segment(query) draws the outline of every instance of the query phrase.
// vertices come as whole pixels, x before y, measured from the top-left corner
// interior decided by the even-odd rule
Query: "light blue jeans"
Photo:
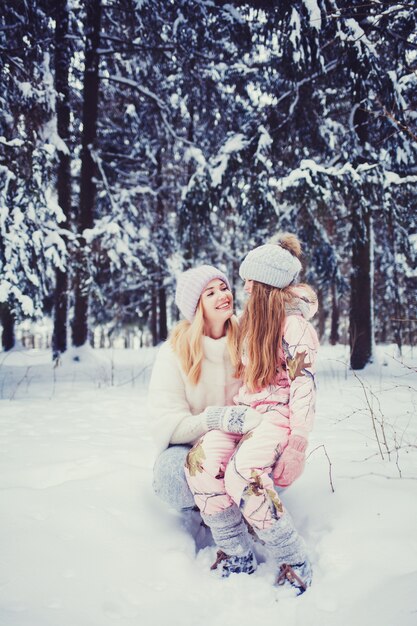
[[[189,488],[185,477],[184,466],[187,455],[192,446],[184,445],[172,445],[160,454],[155,463],[153,471],[153,487],[156,494],[171,507],[178,511],[193,509],[195,505],[194,498]]]

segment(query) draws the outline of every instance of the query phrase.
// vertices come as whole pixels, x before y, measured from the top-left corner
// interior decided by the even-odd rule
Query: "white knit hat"
[[[278,244],[272,244],[268,243],[260,246],[250,251],[240,266],[239,273],[243,280],[253,280],[278,288],[284,288],[296,282],[300,271],[302,267],[299,259],[286,249]]]
[[[214,279],[219,278],[226,284],[229,290],[231,290],[230,284],[225,274],[213,266],[207,265],[203,265],[196,268],[190,269],[184,272],[178,277],[175,298],[175,302],[183,316],[189,321],[192,322],[194,318],[199,299],[204,288]]]

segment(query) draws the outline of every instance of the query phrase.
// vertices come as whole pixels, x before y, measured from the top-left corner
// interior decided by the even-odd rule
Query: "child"
[[[308,435],[313,423],[315,404],[314,362],[318,346],[317,334],[307,320],[311,307],[316,305],[316,296],[309,286],[296,284],[301,267],[299,257],[302,249],[295,235],[283,234],[277,243],[268,243],[251,251],[240,266],[240,275],[245,281],[245,289],[250,296],[240,323],[240,364],[237,372],[244,382],[235,399],[236,404],[257,410],[263,416],[260,424],[245,434],[236,426],[234,434],[212,429],[198,441],[187,456],[185,474],[196,503],[220,550],[214,568],[220,564],[222,575],[227,576],[232,572],[252,573],[256,567],[256,559],[248,543],[242,516],[253,529],[275,559],[278,572],[277,582],[291,584],[301,594],[311,583],[312,573],[304,542],[298,534],[288,513],[284,508],[275,490],[271,472],[275,464],[274,478],[279,486],[288,486],[303,470]],[[208,423],[218,420],[223,408],[206,409]],[[303,306],[307,309],[304,317],[300,312]]]

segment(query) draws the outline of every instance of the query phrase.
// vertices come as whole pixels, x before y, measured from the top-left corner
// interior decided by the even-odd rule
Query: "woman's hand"
[[[237,434],[245,434],[257,426],[261,422],[262,418],[261,414],[257,411],[247,406],[239,406],[219,407],[213,406],[205,408],[205,417],[208,430],[217,429],[226,432]]]
[[[290,435],[287,446],[282,453],[275,466],[273,473],[274,484],[280,487],[288,487],[301,475],[304,469],[305,461],[305,451],[307,447],[307,441],[304,437],[297,435]]]

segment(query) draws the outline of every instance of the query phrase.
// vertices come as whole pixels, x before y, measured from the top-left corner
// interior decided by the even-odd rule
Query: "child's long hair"
[[[204,321],[202,304],[200,299],[197,308],[195,317],[192,323],[186,320],[180,321],[173,329],[170,337],[170,341],[174,351],[180,360],[181,365],[189,380],[193,385],[197,385],[201,377],[202,365],[204,359],[203,344],[202,340],[204,333]],[[227,345],[233,367],[237,368],[238,358],[238,336],[239,332],[237,318],[234,315],[225,322],[227,341]]]
[[[282,348],[282,338],[286,313],[286,306],[291,304],[297,296],[293,291],[293,286],[288,286],[282,289],[273,287],[253,280],[251,295],[247,302],[240,322],[239,345],[239,359],[236,371],[236,376],[244,381],[250,392],[254,392],[271,384],[274,380],[281,367],[279,356]],[[270,242],[280,245],[296,257],[301,256],[301,244],[294,234],[285,233],[276,237]],[[299,285],[310,291],[314,295],[309,285]]]
[[[291,291],[291,287],[280,289],[254,281],[251,294],[244,310],[240,323],[239,360],[236,373],[238,378],[241,378],[251,392],[261,389],[271,384],[276,376],[279,365],[279,356],[282,345],[283,326],[285,318],[285,306],[290,303],[294,296]]]

